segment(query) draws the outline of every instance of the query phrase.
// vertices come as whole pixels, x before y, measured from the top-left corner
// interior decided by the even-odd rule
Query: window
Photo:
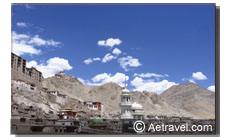
[[[20,118],[20,122],[26,122],[26,118]]]
[[[55,129],[56,134],[58,131],[58,129]]]

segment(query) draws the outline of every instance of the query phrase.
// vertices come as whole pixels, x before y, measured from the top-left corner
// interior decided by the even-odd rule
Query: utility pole
[[[125,82],[124,89],[126,89],[126,74],[125,77]]]

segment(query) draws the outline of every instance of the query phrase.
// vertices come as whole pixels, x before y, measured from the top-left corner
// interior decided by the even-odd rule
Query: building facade
[[[59,91],[46,91],[47,94],[50,101],[51,100],[53,102],[59,103],[59,104],[63,106],[64,105],[66,104],[67,100],[67,96],[63,94],[60,94]]]
[[[126,88],[124,89],[123,90],[121,96],[121,101],[120,105],[121,109],[121,114],[120,119],[125,120],[127,119],[132,120],[130,119],[139,120],[143,120],[144,118],[144,111],[142,105],[137,103],[137,102],[132,103],[131,101],[131,97],[130,90],[129,92]]]
[[[19,80],[11,80],[11,88],[13,89],[26,91],[24,90],[28,91],[26,90],[32,91],[36,90],[36,87],[30,83]]]
[[[13,53],[11,53],[11,79],[13,80],[17,80],[21,81],[28,82],[37,87],[37,89],[42,89],[42,84],[43,78],[42,73],[35,68],[34,67],[28,68],[26,66],[26,60],[21,57],[16,55]]]
[[[93,110],[99,111],[103,111],[103,104],[101,102],[97,102],[88,101],[84,102],[84,104],[88,109]]]

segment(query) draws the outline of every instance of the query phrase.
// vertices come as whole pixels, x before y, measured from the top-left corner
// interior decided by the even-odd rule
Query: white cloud
[[[56,46],[60,44],[60,42],[57,42],[53,40],[46,40],[42,39],[37,35],[36,35],[33,37],[29,35],[25,34],[19,34],[14,31],[12,33],[12,52],[20,56],[21,55],[25,54],[29,54],[31,55],[35,54],[37,55],[41,53],[41,50],[36,47],[37,46],[45,45],[47,46],[51,45],[52,46]]]
[[[83,61],[85,64],[89,64],[95,61],[102,61],[102,63],[105,63],[110,61],[114,59],[117,59],[118,55],[122,53],[118,48],[115,48],[112,52],[113,54],[109,53],[105,54],[105,55],[102,59],[98,57],[94,58],[89,58]],[[113,55],[114,53],[116,55]]]
[[[57,46],[62,43],[60,42],[59,42],[52,40],[45,40],[39,37],[39,35],[34,35],[36,36],[32,37],[28,43],[31,44],[33,44],[39,46],[47,45],[48,46]]]
[[[37,62],[33,60],[27,63],[27,67],[34,67],[38,70],[41,71],[44,77],[45,78],[50,77],[59,72],[65,70],[71,70],[72,68],[72,66],[70,65],[68,60],[62,58],[56,57],[48,59],[46,63],[44,64],[40,64],[39,66]]]
[[[192,76],[191,78],[182,78],[182,81],[186,81],[186,80],[193,83],[196,83],[197,80],[207,80],[207,77],[201,72],[194,72],[193,71]]]
[[[98,57],[94,58],[93,57],[93,61],[100,61],[102,60]]]
[[[192,83],[196,83],[195,84],[197,83],[193,80],[195,79],[189,79],[188,81]]]
[[[84,82],[88,85],[93,86],[99,86],[106,83],[112,82],[117,84],[121,86],[122,87],[124,86],[125,78],[127,79],[125,80],[129,80],[129,76],[126,76],[125,74],[117,72],[115,75],[113,75],[109,73],[102,73],[95,76],[90,80],[92,81],[88,81]]]
[[[177,84],[174,82],[169,82],[168,80],[164,80],[156,82],[152,80],[145,80],[139,77],[135,77],[131,82],[131,85],[135,87],[135,89],[133,90],[140,91],[147,91],[154,92],[158,94],[160,94],[164,91],[171,87],[172,86]]]
[[[31,68],[32,67],[36,67],[37,66],[37,62],[33,60],[31,61],[26,63],[26,67]]]
[[[26,34],[17,34],[14,30],[12,33],[12,52],[19,56],[21,55],[28,54],[33,55],[31,54],[36,54],[36,55],[41,53],[41,50],[39,50],[35,48],[34,47],[33,45],[29,44],[28,43],[28,42],[30,38],[30,36]]]
[[[130,70],[127,68],[129,67],[138,67],[142,65],[139,61],[138,59],[134,58],[131,56],[126,56],[128,57],[123,57],[118,59],[118,63],[119,62],[121,67],[126,71]]]
[[[109,38],[106,40],[102,40],[98,41],[98,45],[100,46],[111,47],[111,48],[116,45],[120,45],[122,41],[118,38],[114,39],[115,38]]]
[[[85,85],[86,84],[84,79],[79,77],[77,79],[83,84]]]
[[[116,48],[112,51],[113,54],[118,55],[122,53],[120,49]]]
[[[87,59],[83,61],[85,64],[89,64],[93,62],[94,61],[90,58]]]
[[[215,92],[215,86],[213,84],[211,87],[210,85],[207,89],[211,91]]]
[[[17,42],[22,41],[26,42],[26,41],[30,39],[30,36],[26,34],[17,34],[14,30],[12,33],[12,40]]]
[[[206,80],[208,78],[201,72],[195,72],[197,73],[192,73],[192,78],[196,80]]]
[[[29,27],[27,26],[29,25],[24,22],[20,22],[16,23],[17,26],[22,28]]]
[[[183,78],[180,80],[185,81],[187,80],[187,78]]]
[[[164,76],[169,77],[169,75],[168,74],[164,74]]]
[[[89,64],[95,61],[100,61],[102,60],[98,57],[94,58],[89,58],[83,61],[85,64]]]
[[[103,57],[102,62],[105,63],[112,60],[113,59],[117,58],[109,53],[108,53]]]
[[[95,82],[99,82],[104,80],[109,79],[111,74],[104,73],[100,73],[102,74],[99,74],[92,78],[92,81]]]
[[[105,40],[100,40],[99,42],[98,40],[98,45],[101,46],[105,45]]]
[[[103,56],[102,63],[104,63],[108,62],[114,59],[117,59],[118,55],[122,53],[121,50],[120,50],[117,48],[116,48],[111,52],[116,55],[112,55],[111,53],[107,53],[104,57]]]
[[[137,74],[139,73],[134,73],[134,75],[132,76],[136,77],[136,76],[144,78],[156,77],[160,78],[164,77],[168,77],[168,75],[166,74],[163,75],[154,73],[143,73]]]
[[[12,52],[19,56],[21,55],[28,54],[32,55],[35,54],[37,55],[41,53],[41,50],[39,50],[35,48],[31,45],[28,45],[20,43],[13,43]]]

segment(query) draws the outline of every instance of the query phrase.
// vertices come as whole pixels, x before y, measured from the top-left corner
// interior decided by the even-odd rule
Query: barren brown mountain
[[[164,92],[160,96],[152,92],[147,92],[131,91],[132,98],[132,102],[137,102],[143,105],[144,110],[146,115],[153,114],[153,115],[182,116],[186,116],[196,118],[215,118],[215,103],[214,92],[209,91],[194,84],[190,83],[186,84],[181,84],[170,88]],[[107,83],[103,85],[96,87],[87,86],[82,84],[77,78],[69,76],[63,76],[62,78],[58,78],[53,76],[44,80],[43,86],[51,90],[56,90],[71,97],[72,98],[77,99],[81,101],[98,101],[103,103],[104,107],[104,111],[108,113],[120,113],[120,106],[119,106],[122,87],[114,83]]]
[[[161,100],[162,100],[177,108],[185,110],[191,113],[200,117],[201,118],[210,118],[214,119],[215,117],[215,93],[199,86],[193,83],[188,83],[186,84],[182,84],[174,86],[173,86],[165,91],[160,95]]]

